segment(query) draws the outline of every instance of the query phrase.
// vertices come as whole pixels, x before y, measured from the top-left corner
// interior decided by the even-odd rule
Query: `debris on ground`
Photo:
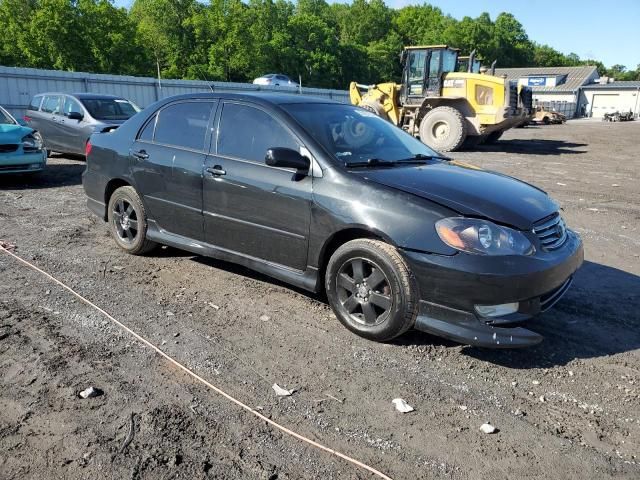
[[[279,386],[277,383],[274,383],[272,387],[276,394],[276,395],[281,396],[291,396],[296,390],[294,389],[288,390]]]
[[[392,404],[395,406],[396,410],[402,413],[408,413],[414,411],[415,409],[407,403],[404,399],[400,398],[397,398],[392,400]]]
[[[489,423],[485,423],[480,426],[480,430],[482,433],[489,434],[493,434],[498,432],[498,429]]]
[[[97,397],[103,394],[103,390],[91,386],[79,393],[79,396],[84,399]]]
[[[265,314],[266,315],[262,315],[258,318],[262,321],[265,322],[270,320],[271,318],[271,317]]]
[[[209,307],[213,308],[215,310],[219,310],[221,307],[217,305],[210,302],[207,303]]]

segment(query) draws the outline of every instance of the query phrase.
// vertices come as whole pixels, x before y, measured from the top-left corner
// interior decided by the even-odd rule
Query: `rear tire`
[[[446,106],[442,106],[433,109],[426,114],[421,120],[419,128],[420,138],[422,142],[439,151],[445,152],[454,151],[460,148],[466,137],[466,122],[464,116],[455,108]]]
[[[117,189],[112,194],[108,204],[108,220],[110,232],[119,247],[128,253],[134,255],[142,255],[148,253],[156,247],[157,243],[147,239],[146,234],[148,226],[146,212],[139,196],[134,188],[130,186],[125,186]]]
[[[418,310],[418,290],[415,280],[405,260],[394,247],[379,240],[365,239],[358,239],[346,243],[337,249],[329,261],[325,277],[325,287],[329,302],[338,320],[347,328],[358,335],[376,341],[388,341],[404,333],[414,325]]]

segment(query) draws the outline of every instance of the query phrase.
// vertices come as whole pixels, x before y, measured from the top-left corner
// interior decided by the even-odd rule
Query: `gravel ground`
[[[553,309],[535,320],[534,329],[547,337],[541,345],[527,350],[495,351],[462,346],[414,331],[390,344],[376,344],[352,335],[339,324],[323,300],[239,267],[167,248],[146,257],[126,257],[117,250],[103,223],[87,211],[80,181],[84,162],[55,156],[44,174],[37,177],[0,177],[0,239],[15,244],[20,255],[58,277],[212,383],[293,430],[380,469],[393,478],[509,479],[546,477],[568,479],[640,478],[640,195],[639,122],[615,124],[579,121],[563,125],[511,130],[495,145],[453,155],[459,160],[519,177],[546,189],[562,205],[567,223],[583,236],[587,259],[568,295]],[[283,434],[193,380],[56,285],[0,253],[0,478],[116,478],[219,478],[224,479],[373,478],[368,472]],[[390,400],[402,396],[416,411],[402,415],[395,411]],[[78,393],[91,385],[104,391],[98,398],[80,399]],[[297,389],[291,397],[275,397],[271,384]],[[478,428],[487,421],[499,429],[497,434],[482,434]]]

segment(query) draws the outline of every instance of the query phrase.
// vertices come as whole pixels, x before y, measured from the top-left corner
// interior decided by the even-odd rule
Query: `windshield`
[[[91,99],[82,99],[81,101],[92,117],[98,120],[127,120],[139,111],[133,104],[128,101],[123,99],[99,98],[93,98]]]
[[[296,119],[307,132],[311,135],[339,162],[346,165],[365,162],[373,160],[380,162],[393,162],[427,156],[440,157],[438,153],[389,122],[366,110],[355,106],[334,104],[286,104],[281,106]]]
[[[15,121],[13,119],[4,109],[0,108],[0,124],[4,124],[15,125]]]

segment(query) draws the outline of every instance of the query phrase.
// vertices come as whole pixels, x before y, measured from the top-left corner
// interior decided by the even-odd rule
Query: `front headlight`
[[[486,220],[458,217],[440,219],[436,224],[437,233],[443,242],[455,249],[468,253],[497,256],[502,255],[530,255],[535,252],[535,248],[523,233],[507,227],[500,226]]]
[[[23,150],[28,151],[38,151],[42,150],[43,146],[42,139],[38,132],[34,132],[22,138]]]

